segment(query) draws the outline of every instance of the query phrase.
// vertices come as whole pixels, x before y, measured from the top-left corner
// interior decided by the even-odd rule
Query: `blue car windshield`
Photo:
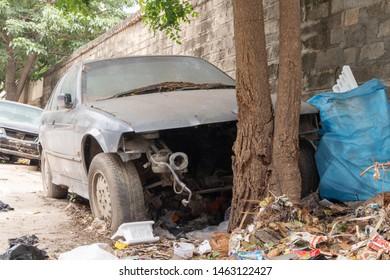
[[[138,89],[148,88],[149,92],[153,85],[160,86],[168,84],[173,91],[179,86],[187,89],[193,86],[194,88],[198,85],[217,85],[234,87],[235,83],[233,79],[213,65],[202,59],[194,57],[178,56],[147,56],[145,57],[130,57],[91,62],[84,65],[82,75],[82,89],[85,101],[93,101],[116,97],[136,91],[138,95],[146,92]]]

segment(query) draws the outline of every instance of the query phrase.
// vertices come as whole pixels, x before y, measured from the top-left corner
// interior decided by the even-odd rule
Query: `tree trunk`
[[[300,202],[301,188],[301,179],[298,166],[299,142],[299,124],[301,93],[301,52],[300,7],[300,0],[280,0],[280,45],[279,68],[278,91],[276,104],[275,123],[275,128],[273,141],[271,187],[278,195],[284,194],[288,196],[291,202],[297,204]]]
[[[37,54],[35,53],[33,53],[29,55],[25,64],[20,74],[20,78],[18,83],[17,86],[16,92],[18,101],[23,91],[27,81],[30,75],[31,70],[37,58]]]
[[[6,99],[12,101],[18,101],[22,93],[29,76],[32,68],[37,58],[37,54],[35,53],[30,54],[27,59],[21,72],[18,80],[16,76],[17,68],[17,63],[12,51],[8,51],[9,57],[7,64],[6,79]]]
[[[6,86],[5,84],[6,90],[6,94],[5,98],[8,100],[12,101],[16,101],[16,75],[17,65],[16,60],[12,51],[8,51],[8,58],[6,68]]]
[[[236,55],[236,83],[238,110],[237,138],[233,148],[234,153],[233,160],[233,195],[229,229],[235,229],[243,219],[243,213],[249,210],[252,206],[249,200],[257,200],[265,195],[266,189],[267,170],[271,160],[271,145],[273,129],[272,106],[269,87],[269,80],[263,16],[263,1],[255,0],[233,0],[234,24]]]

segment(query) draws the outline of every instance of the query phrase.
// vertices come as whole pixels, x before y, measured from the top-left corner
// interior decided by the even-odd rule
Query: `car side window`
[[[76,99],[77,91],[77,80],[78,68],[76,67],[72,67],[64,74],[57,84],[48,103],[48,107],[47,107],[50,111],[54,111],[59,109],[57,102],[57,95],[67,93],[71,94],[73,103]]]
[[[77,94],[77,79],[78,69],[77,67],[73,67],[65,74],[63,82],[59,92],[60,94],[64,94],[66,93],[71,94],[73,104],[75,102]]]
[[[55,87],[52,93],[48,103],[47,107],[49,111],[53,111],[58,110],[57,99],[57,97],[59,93],[59,89],[60,89],[64,79],[64,77],[62,77]]]

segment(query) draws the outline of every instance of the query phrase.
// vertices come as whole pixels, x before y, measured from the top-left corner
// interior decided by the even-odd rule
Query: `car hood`
[[[106,112],[128,123],[135,132],[145,132],[194,126],[222,122],[233,121],[237,119],[236,112],[237,108],[235,94],[235,90],[227,89],[216,89],[212,90],[197,90],[177,91],[130,96],[93,102],[86,104],[86,105]]]
[[[115,98],[87,103],[86,105],[103,111],[129,124],[135,132],[148,132],[161,130],[195,126],[199,125],[217,123],[237,120],[237,112],[236,93],[234,89],[215,89],[211,90],[197,90],[177,91],[130,96],[119,98]],[[316,108],[306,102],[301,102],[301,114],[310,114],[319,112]],[[276,96],[272,94],[272,103],[275,104]]]
[[[34,134],[38,135],[39,131],[39,126],[37,125],[25,123],[15,122],[10,121],[4,122],[0,120],[0,127],[10,129],[27,133]]]

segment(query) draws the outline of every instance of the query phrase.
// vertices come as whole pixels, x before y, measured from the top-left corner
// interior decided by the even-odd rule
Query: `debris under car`
[[[42,172],[45,191],[49,197],[60,198],[66,197],[68,189],[85,198],[89,199],[94,216],[108,221],[113,231],[123,223],[151,219],[155,221],[173,211],[171,222],[176,223],[206,216],[207,224],[218,224],[227,218],[231,199],[232,177],[231,163],[232,149],[236,134],[237,109],[234,80],[214,66],[200,58],[184,56],[139,56],[90,61],[77,64],[71,67],[58,83],[42,115],[42,124],[40,128],[40,139],[42,147]],[[318,128],[318,111],[308,103],[302,102],[300,132],[300,156],[299,163],[302,177],[304,194],[314,191],[319,183],[314,158],[314,148],[312,144]]]

